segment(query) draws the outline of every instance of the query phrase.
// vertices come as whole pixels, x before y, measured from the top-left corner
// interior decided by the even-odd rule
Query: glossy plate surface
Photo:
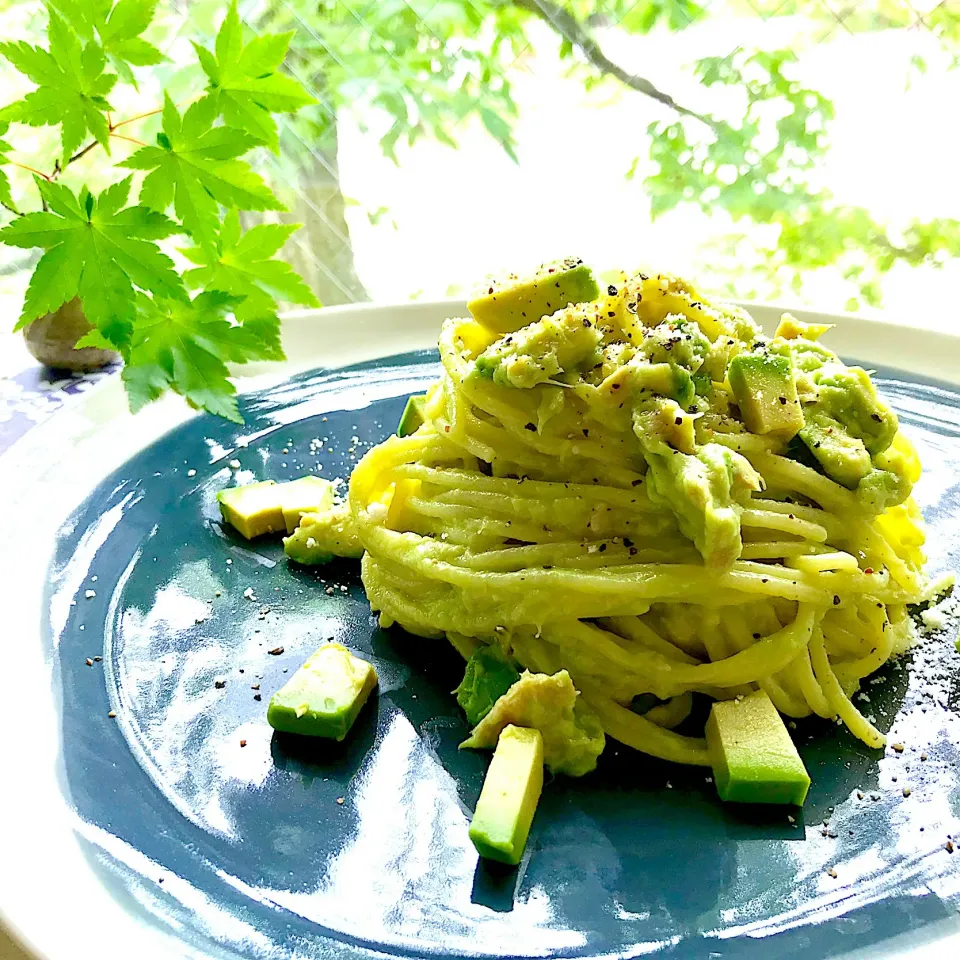
[[[286,563],[279,541],[244,542],[220,524],[215,496],[232,478],[285,480],[309,472],[344,478],[365,450],[394,430],[406,397],[436,378],[436,353],[404,351],[344,368],[303,372],[243,396],[244,429],[206,417],[191,419],[145,446],[107,475],[60,528],[42,607],[42,652],[52,674],[60,801],[71,821],[87,883],[103,888],[145,944],[165,937],[166,955],[233,957],[504,956],[826,957],[848,953],[877,957],[903,943],[948,936],[960,902],[960,856],[947,848],[960,834],[960,750],[955,623],[869,683],[861,705],[904,751],[873,752],[823,721],[801,721],[796,738],[814,783],[804,812],[721,806],[704,772],[666,765],[610,743],[597,773],[580,781],[559,778],[546,786],[525,859],[518,872],[481,866],[466,834],[488,757],[456,749],[468,729],[450,691],[462,677],[462,663],[449,645],[376,628],[353,562],[306,570]],[[928,519],[932,570],[960,566],[960,390],[881,370],[880,385],[920,448],[926,471],[916,493]],[[263,718],[270,695],[320,643],[334,637],[376,664],[382,685],[344,745],[324,745],[273,734]],[[95,924],[74,934],[94,945],[101,935]],[[16,778],[12,793],[28,794],[27,781]],[[27,931],[30,917],[10,914]]]

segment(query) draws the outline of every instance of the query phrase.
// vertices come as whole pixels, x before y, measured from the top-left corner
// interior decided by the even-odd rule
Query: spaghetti
[[[915,452],[894,423],[892,444],[871,454],[871,467],[893,474],[897,491],[880,502],[865,486],[839,483],[789,438],[747,430],[726,373],[734,355],[762,349],[790,357],[807,422],[830,386],[822,365],[843,366],[804,325],[786,317],[777,338],[767,340],[744,312],[706,300],[672,277],[636,275],[591,304],[565,308],[595,328],[596,352],[523,386],[478,373],[479,358],[509,355],[513,377],[519,361],[542,358],[544,347],[521,342],[512,355],[504,337],[469,319],[446,321],[439,339],[444,374],[427,392],[424,424],[410,437],[393,436],[367,453],[352,473],[349,507],[363,548],[362,573],[368,597],[382,619],[425,637],[447,636],[465,657],[479,644],[496,644],[516,662],[535,673],[565,669],[608,735],[645,753],[681,763],[709,765],[704,739],[673,732],[690,712],[693,693],[726,700],[762,688],[784,716],[838,718],[866,745],[880,746],[885,738],[850,700],[863,679],[910,646],[914,635],[906,606],[925,597],[922,521],[908,491],[920,472]],[[657,362],[648,345],[653,331],[684,337],[693,326],[707,344],[686,372],[701,376],[695,397],[677,407],[674,425],[687,431],[686,440],[650,434],[650,426],[673,402],[653,390],[631,388],[625,370]],[[643,716],[630,708],[640,693],[663,701]],[[624,402],[610,403],[611,387],[619,381]],[[728,485],[717,496],[717,475]]]

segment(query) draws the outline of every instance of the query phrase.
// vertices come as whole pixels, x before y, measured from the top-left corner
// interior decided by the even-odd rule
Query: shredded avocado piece
[[[762,479],[742,455],[715,443],[707,443],[695,450],[681,445],[669,431],[683,429],[682,417],[661,401],[642,404],[634,411],[634,431],[642,446],[648,463],[647,488],[650,499],[668,508],[674,515],[683,534],[693,542],[709,566],[728,567],[739,557],[742,550],[739,509],[751,493],[762,489]]]
[[[476,360],[476,371],[479,376],[490,379],[497,385],[525,389],[529,389],[585,364],[596,355],[602,336],[596,324],[598,318],[596,309],[587,305],[569,306],[505,336],[490,346]]]
[[[656,326],[645,331],[644,338],[639,348],[641,354],[653,363],[668,363],[685,368],[692,374],[697,372],[703,364],[710,350],[710,342],[696,324],[681,317],[671,316]]]
[[[833,355],[818,365],[814,364],[812,349],[823,350],[820,346],[798,338],[788,342],[796,363],[805,362],[813,391],[812,401],[804,404],[805,425],[798,434],[827,476],[856,493],[858,501],[865,510],[876,514],[902,502],[911,494],[913,472],[910,457],[892,445],[900,427],[895,413],[880,400],[867,372],[859,367],[847,367]]]
[[[538,729],[543,736],[544,764],[554,773],[582,776],[596,768],[597,759],[605,746],[605,737],[599,720],[591,710],[579,701],[579,695],[566,669],[552,675],[525,672],[496,702],[490,711],[476,726],[461,748],[494,748],[503,728],[510,724]]]
[[[289,558],[304,565],[318,565],[328,562],[335,556],[356,559],[363,557],[364,549],[360,541],[352,518],[348,500],[319,513],[305,514],[293,534],[283,540],[285,552]]]
[[[467,662],[463,680],[455,692],[459,704],[464,711],[471,726],[476,726],[490,711],[496,702],[519,679],[520,675],[497,646],[481,645],[473,653]]]

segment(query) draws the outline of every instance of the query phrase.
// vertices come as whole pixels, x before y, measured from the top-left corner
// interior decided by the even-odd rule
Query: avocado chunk
[[[408,399],[396,431],[398,437],[406,437],[416,432],[425,421],[425,411],[426,395],[412,395]]]
[[[498,699],[505,694],[521,677],[497,646],[481,645],[472,654],[466,664],[464,679],[455,691],[459,705],[464,711],[471,726],[475,726],[486,717]]]
[[[563,373],[582,366],[598,357],[602,334],[596,325],[596,310],[584,306],[571,306],[539,319],[519,331],[505,335],[481,353],[475,363],[475,374],[500,386],[522,389],[530,389]]]
[[[321,512],[332,505],[334,497],[333,485],[330,481],[314,476],[307,476],[277,486],[287,533],[292,534],[305,514]]]
[[[583,776],[596,768],[597,759],[604,749],[605,737],[599,718],[582,700],[567,671],[562,669],[553,675],[525,672],[494,704],[492,708],[474,728],[469,738],[461,744],[461,748],[480,749],[495,749],[502,731],[510,725],[539,730],[542,736],[543,762],[553,774],[561,773],[571,776]]]
[[[818,393],[817,410],[837,421],[853,436],[861,439],[870,454],[877,455],[887,450],[899,429],[897,417],[878,397],[875,387],[866,371],[859,367],[847,367],[838,362],[825,365],[816,373],[815,378]]]
[[[862,440],[848,434],[840,423],[824,415],[812,413],[798,436],[808,448],[827,476],[851,490],[856,489],[861,480],[869,474],[873,468],[870,455]]]
[[[509,333],[555,312],[571,303],[581,303],[594,300],[599,296],[600,290],[590,267],[577,259],[569,258],[562,261],[545,264],[531,276],[526,278],[511,276],[503,281],[495,281],[490,284],[486,293],[470,301],[467,306],[473,318],[490,330],[500,333]]]
[[[469,836],[481,857],[516,866],[520,862],[543,786],[543,744],[539,730],[508,725],[502,731],[484,782],[469,831]]]
[[[763,353],[739,354],[729,362],[728,378],[744,423],[752,433],[790,439],[804,426],[804,416],[799,402],[792,362],[788,356]]]
[[[285,685],[272,696],[267,713],[268,724],[278,731],[343,741],[378,680],[376,672],[372,665],[360,659],[339,643],[328,643],[318,649],[297,671]]]
[[[229,488],[218,492],[217,497],[223,519],[232,526],[245,538],[250,540],[265,534],[283,532],[286,528],[282,506],[277,484],[272,479],[251,484]]]
[[[758,691],[739,699],[715,702],[712,706],[705,733],[715,781],[720,799],[732,802],[803,805],[811,781],[780,715],[766,693]]]
[[[303,565],[321,565],[330,561],[335,556],[358,559],[363,556],[364,549],[360,541],[353,521],[348,502],[331,506],[321,512],[304,514],[294,533],[283,540],[285,554],[291,559]]]
[[[306,476],[293,481],[277,484],[271,480],[226,489],[218,493],[217,497],[223,518],[248,540],[268,533],[293,532],[304,513],[322,511],[331,505],[333,500],[333,486],[329,481],[313,476]]]

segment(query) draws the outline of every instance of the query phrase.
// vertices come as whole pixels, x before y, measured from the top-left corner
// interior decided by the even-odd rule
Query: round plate
[[[523,864],[515,872],[480,864],[466,833],[488,758],[457,749],[468,728],[450,692],[462,676],[462,663],[449,645],[377,628],[353,563],[308,569],[286,563],[279,541],[245,542],[220,523],[215,496],[232,478],[285,480],[310,472],[344,479],[364,451],[395,430],[405,399],[438,376],[433,343],[440,318],[463,311],[458,303],[327,311],[291,319],[286,343],[295,363],[244,381],[242,428],[164,403],[134,420],[123,413],[115,382],[28,436],[3,461],[18,484],[7,519],[8,640],[0,810],[9,829],[0,881],[0,905],[13,929],[49,960],[88,953],[203,957],[532,956],[821,957],[898,955],[924,941],[941,957],[950,950],[960,896],[960,806],[954,636],[935,635],[868,683],[861,705],[903,750],[870,751],[832,723],[803,721],[795,733],[814,785],[803,811],[721,805],[705,771],[671,766],[610,743],[597,772],[582,780],[559,778],[546,785]],[[932,570],[948,569],[960,559],[960,389],[919,375],[957,370],[958,340],[843,319],[832,343],[843,353],[882,367],[879,384],[920,448],[926,471],[916,494],[929,520]],[[268,698],[319,644],[333,637],[376,664],[381,686],[343,745],[276,736],[264,721]]]

